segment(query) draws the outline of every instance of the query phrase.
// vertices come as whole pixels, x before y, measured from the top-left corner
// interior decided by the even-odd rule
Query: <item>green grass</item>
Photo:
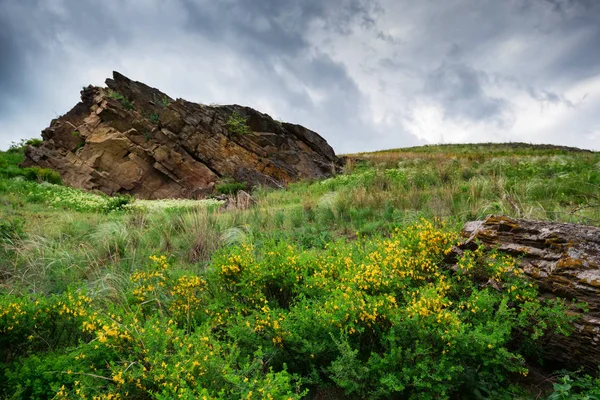
[[[57,184],[61,184],[61,178],[59,174],[52,170],[35,167],[25,168],[18,167],[24,160],[24,146],[29,145],[33,145],[35,146],[40,144],[37,139],[33,139],[18,144],[14,144],[7,152],[0,152],[0,178],[6,179],[15,178],[21,178],[27,180],[41,182],[47,182]]]
[[[174,201],[107,207],[108,197],[59,186],[0,177],[0,348],[0,397],[29,398],[75,397],[77,390],[89,397],[128,392],[133,398],[215,398],[266,397],[332,396],[358,398],[536,398],[520,384],[528,366],[544,352],[538,340],[549,329],[567,329],[564,305],[536,299],[536,288],[515,275],[498,272],[514,268],[514,259],[499,256],[494,263],[482,251],[466,255],[461,261],[464,268],[457,274],[444,269],[443,252],[456,241],[463,222],[496,212],[518,217],[600,225],[600,154],[518,145],[450,145],[405,149],[347,156],[344,173],[325,180],[297,182],[282,190],[254,188],[254,203],[247,208],[221,209]],[[554,399],[598,394],[593,376],[569,374],[575,385],[555,378]],[[497,279],[505,290],[491,291],[477,283],[483,277]],[[0,152],[0,158],[15,169],[21,156]]]
[[[215,187],[216,193],[226,195],[234,195],[241,190],[247,190],[247,184],[238,182],[230,178],[229,179],[225,178],[226,179],[221,179],[219,183]]]
[[[134,106],[132,102],[127,98],[120,93],[109,89],[109,96],[114,99],[120,102],[126,110],[133,110]]]

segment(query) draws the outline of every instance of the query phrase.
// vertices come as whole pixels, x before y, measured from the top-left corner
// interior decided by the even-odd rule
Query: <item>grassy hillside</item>
[[[566,332],[570,322],[563,303],[537,300],[535,288],[521,278],[514,259],[500,255],[490,258],[474,252],[460,260],[464,272],[451,274],[442,262],[445,251],[457,242],[462,223],[494,212],[519,217],[600,225],[600,154],[565,148],[489,144],[429,146],[346,156],[345,172],[326,180],[298,182],[283,190],[257,188],[253,193],[254,203],[231,205],[225,210],[217,200],[144,202],[87,193],[57,185],[51,172],[27,173],[18,169],[22,148],[0,154],[0,397],[15,398],[375,398],[535,398],[541,394],[523,378],[544,352],[539,340],[548,330]],[[549,392],[541,395],[557,399],[599,395],[594,377],[561,373],[550,377]],[[504,291],[487,290],[473,283],[472,274],[483,274],[501,281]]]

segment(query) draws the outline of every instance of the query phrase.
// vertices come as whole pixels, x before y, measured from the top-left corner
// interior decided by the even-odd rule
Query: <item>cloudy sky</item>
[[[160,89],[172,96],[198,102],[248,105],[282,120],[299,123],[322,134],[339,153],[400,147],[429,143],[508,141],[561,144],[600,150],[600,1],[590,0],[239,0],[0,0],[0,149],[21,138],[35,137],[56,117],[68,111],[79,99],[79,90],[88,84],[102,85],[113,70]]]

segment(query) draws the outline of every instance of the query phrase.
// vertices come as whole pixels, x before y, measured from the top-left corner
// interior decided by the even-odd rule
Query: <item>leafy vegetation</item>
[[[152,123],[156,125],[160,121],[160,117],[158,113],[157,114],[156,112],[149,115],[148,118],[150,121]]]
[[[219,200],[211,199],[200,200],[182,199],[169,199],[165,200],[136,200],[124,206],[124,209],[134,211],[154,212],[167,210],[172,211],[191,211],[203,209],[207,209],[214,210],[219,208],[224,202]]]
[[[159,104],[164,108],[168,106],[171,102],[171,101],[168,96],[165,95],[161,96],[154,94],[153,96],[153,100],[155,104]]]
[[[114,99],[120,102],[126,110],[133,110],[134,108],[133,104],[130,100],[120,93],[116,91],[109,89],[109,96]]]
[[[61,178],[59,174],[54,171],[37,167],[24,168],[18,167],[24,160],[24,148],[29,145],[36,146],[40,145],[40,139],[31,139],[31,140],[13,144],[9,150],[5,152],[0,152],[0,179],[19,178],[31,181],[46,182],[57,184],[61,184]]]
[[[49,183],[39,184],[31,182],[16,180],[9,180],[7,181],[0,181],[0,194],[4,194],[13,198],[18,198],[29,203],[38,203],[52,208],[61,209],[69,209],[82,212],[107,212],[121,208],[132,200],[126,197],[111,197],[101,194],[90,193],[80,190],[64,186]]]
[[[43,140],[38,138],[31,138],[33,139],[26,140],[24,143],[25,146],[30,145],[35,147],[39,147],[43,142]]]
[[[554,391],[548,398],[548,400],[591,400],[600,398],[600,378],[595,378],[588,374],[575,374],[575,379],[572,379],[568,372],[565,371],[553,386]]]
[[[600,155],[556,149],[493,145],[431,147],[347,156],[345,172],[329,179],[294,183],[283,190],[256,188],[250,209],[222,209],[218,201],[129,201],[106,213],[107,196],[82,192],[56,185],[0,178],[0,315],[0,397],[17,398],[315,398],[552,398],[597,398],[598,376],[562,371],[549,375],[548,393],[533,393],[521,382],[543,354],[543,338],[550,332],[568,334],[571,321],[564,302],[538,299],[536,286],[522,278],[514,257],[477,250],[462,255],[454,272],[443,261],[446,251],[457,242],[462,223],[495,211],[518,217],[549,219],[599,225]]]
[[[38,384],[23,389],[23,396],[38,395],[56,390],[59,397],[127,392],[136,397],[152,391],[160,397],[247,397],[251,392],[296,397],[303,392],[299,386],[316,387],[334,383],[350,395],[383,399],[400,394],[433,398],[477,390],[491,393],[500,389],[512,373],[527,374],[522,352],[548,329],[563,331],[569,324],[562,302],[546,304],[537,301],[535,289],[518,275],[514,260],[504,257],[480,259],[480,253],[469,254],[460,261],[459,274],[452,274],[440,263],[444,252],[454,241],[454,235],[425,222],[394,233],[388,238],[365,239],[351,244],[339,242],[317,256],[284,243],[265,243],[259,247],[243,244],[218,252],[204,275],[172,270],[165,256],[151,258],[151,264],[132,273],[120,293],[116,293],[118,308],[96,293],[68,290],[59,296],[5,297],[0,325],[3,336],[4,360],[19,360],[8,366],[7,385],[14,388],[29,380]],[[482,287],[472,280],[473,269],[482,270],[506,287],[502,292]],[[512,344],[516,332],[525,338],[522,343]],[[34,349],[36,357],[20,359]],[[50,335],[59,327],[64,337]],[[49,345],[42,338],[53,337]]]
[[[234,195],[241,190],[247,190],[247,185],[243,183],[235,181],[234,179],[228,178],[223,178],[215,187],[215,191],[219,194],[230,195]]]
[[[228,120],[226,124],[228,130],[233,133],[241,135],[250,134],[250,129],[247,123],[247,119],[242,115],[235,111],[233,111]]]

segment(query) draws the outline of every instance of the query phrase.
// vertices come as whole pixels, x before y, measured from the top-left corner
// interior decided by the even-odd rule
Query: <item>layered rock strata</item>
[[[544,347],[548,359],[566,367],[578,368],[583,365],[595,372],[600,364],[600,228],[575,224],[521,220],[513,219],[503,216],[488,216],[485,220],[466,223],[463,229],[464,242],[453,250],[453,254],[457,255],[468,249],[475,249],[479,242],[489,249],[496,249],[517,257],[526,277],[538,284],[542,296],[549,298],[559,297],[574,301],[587,303],[588,308],[585,312],[575,306],[571,311],[580,317],[575,324],[575,328],[571,336],[553,335],[548,337]]]
[[[339,163],[333,150],[323,138],[316,133],[299,125],[279,122],[251,108],[236,105],[209,106],[172,98],[158,90],[114,72],[113,78],[106,81],[107,88],[88,86],[81,91],[81,101],[69,112],[53,121],[42,133],[43,143],[37,147],[30,146],[26,150],[25,166],[38,166],[58,171],[67,185],[88,190],[98,190],[110,195],[129,194],[144,199],[177,198],[200,198],[212,192],[215,184],[225,179],[232,179],[252,185],[282,186],[297,179],[327,176]]]

